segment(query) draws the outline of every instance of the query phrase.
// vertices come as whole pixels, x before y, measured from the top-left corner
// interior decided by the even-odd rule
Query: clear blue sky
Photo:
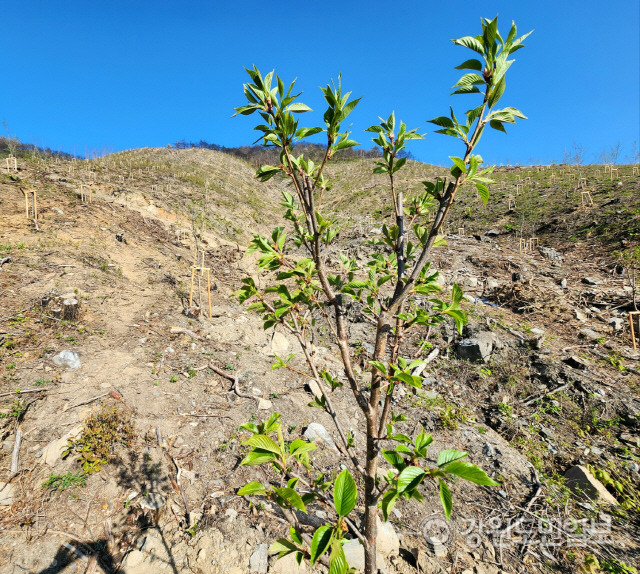
[[[587,160],[593,161],[610,145],[622,143],[621,159],[631,154],[633,141],[640,141],[639,96],[639,5],[638,0],[436,1],[292,2],[283,0],[231,2],[176,0],[91,2],[71,0],[0,2],[3,44],[0,120],[7,122],[9,133],[24,141],[80,154],[166,145],[180,139],[209,141],[233,147],[254,141],[253,116],[231,119],[233,107],[243,104],[244,66],[255,64],[264,72],[273,68],[286,80],[297,76],[304,101],[320,113],[301,117],[311,125],[321,124],[322,102],[318,87],[343,72],[343,85],[364,99],[351,116],[353,137],[370,148],[370,135],[361,131],[394,108],[399,118],[429,134],[424,142],[412,142],[411,152],[422,161],[441,163],[461,152],[455,139],[436,134],[426,120],[447,113],[450,103],[461,113],[472,106],[474,96],[447,96],[460,73],[452,69],[472,54],[448,41],[452,38],[480,33],[480,17],[500,16],[500,29],[505,33],[513,18],[521,33],[536,28],[510,70],[503,104],[520,108],[530,119],[508,130],[510,134],[487,133],[478,151],[490,162],[558,162],[574,142],[583,146]]]

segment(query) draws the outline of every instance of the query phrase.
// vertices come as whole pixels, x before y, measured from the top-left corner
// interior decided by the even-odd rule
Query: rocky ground
[[[322,427],[315,467],[334,474],[347,459],[338,455],[337,435],[328,414],[306,406],[314,398],[305,376],[270,368],[276,354],[295,352],[297,344],[281,333],[265,332],[260,321],[231,298],[244,276],[264,280],[244,250],[248,234],[273,223],[245,211],[226,226],[220,217],[196,238],[212,276],[211,318],[201,277],[193,289],[203,311],[195,318],[188,300],[195,238],[190,229],[195,209],[182,199],[197,188],[185,175],[169,195],[157,169],[160,159],[150,169],[115,163],[92,175],[93,203],[79,201],[79,184],[89,175],[77,164],[22,161],[19,172],[0,176],[0,558],[3,572],[145,572],[256,573],[306,571],[267,554],[270,544],[287,531],[282,516],[269,504],[236,496],[237,489],[251,480],[266,478],[260,468],[238,466],[246,452],[241,424],[281,413],[287,441]],[[426,484],[424,506],[412,501],[400,503],[380,541],[384,572],[469,573],[576,571],[597,556],[602,564],[638,564],[640,419],[638,352],[632,348],[627,316],[634,299],[626,270],[606,251],[588,243],[564,243],[546,234],[540,246],[522,253],[512,233],[487,225],[474,236],[450,235],[433,260],[446,289],[455,282],[464,287],[471,319],[461,337],[449,326],[411,336],[406,352],[424,358],[438,348],[438,355],[423,372],[423,389],[400,393],[396,407],[410,419],[400,427],[410,435],[421,425],[434,436],[433,452],[452,447],[469,451],[469,458],[502,483],[500,488],[455,484],[453,521],[444,523],[436,486]],[[371,348],[372,329],[354,303],[349,314],[353,353],[365,364]],[[334,398],[344,426],[355,430],[356,446],[363,446],[362,417],[347,389],[340,388]],[[361,244],[377,231],[360,223],[341,234],[340,249],[365,261],[368,251]],[[40,190],[38,224],[26,218],[22,188],[32,185]],[[340,362],[329,340],[318,342],[324,367],[340,376]],[[82,447],[110,441],[106,464],[83,454]],[[64,320],[64,301],[78,301],[76,320]],[[320,524],[327,511],[317,504],[304,519]],[[253,170],[237,161],[231,170],[239,180]],[[275,213],[275,187],[260,199]],[[357,548],[351,548],[352,566],[359,560]],[[210,200],[224,211],[218,196]]]

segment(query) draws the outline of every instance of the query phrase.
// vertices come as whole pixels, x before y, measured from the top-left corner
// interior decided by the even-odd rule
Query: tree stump
[[[69,321],[76,321],[78,318],[78,310],[79,304],[77,299],[73,298],[74,299],[64,299],[62,302],[62,319]]]

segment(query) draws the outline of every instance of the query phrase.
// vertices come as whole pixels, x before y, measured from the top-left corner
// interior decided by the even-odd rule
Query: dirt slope
[[[208,150],[135,150],[89,162],[60,163],[20,162],[20,172],[0,178],[0,459],[0,561],[6,572],[188,572],[249,572],[253,557],[286,531],[279,515],[269,504],[250,504],[234,492],[248,481],[266,476],[258,468],[237,466],[245,453],[239,424],[281,412],[288,441],[299,437],[310,422],[320,423],[336,438],[329,415],[306,406],[312,399],[303,376],[270,368],[275,353],[295,352],[297,346],[283,335],[264,331],[260,322],[230,297],[247,274],[263,280],[243,250],[252,232],[266,232],[276,221],[279,184],[261,185],[252,180],[250,166]],[[547,521],[557,518],[600,522],[612,516],[607,551],[631,565],[638,557],[638,516],[639,354],[632,350],[624,312],[632,300],[628,282],[603,241],[571,241],[569,232],[594,215],[582,209],[556,215],[566,221],[539,233],[542,247],[557,247],[559,256],[535,250],[521,254],[510,223],[518,214],[508,212],[503,222],[497,211],[472,216],[464,238],[452,234],[434,259],[446,289],[456,281],[466,289],[471,320],[464,337],[491,337],[491,352],[481,364],[458,359],[455,349],[461,338],[448,327],[430,334],[427,347],[438,347],[441,355],[426,369],[423,392],[406,392],[396,407],[409,417],[404,433],[421,426],[434,434],[434,453],[445,447],[461,448],[503,484],[499,490],[456,484],[454,495],[456,512],[443,555],[436,559],[423,537],[440,517],[439,499],[433,484],[425,489],[426,506],[410,501],[400,505],[391,522],[400,536],[401,553],[384,558],[388,572],[493,572],[544,572],[549,567],[572,573],[589,553],[602,553],[597,544],[545,546],[538,529],[529,542],[512,536],[502,550],[495,535],[528,512]],[[341,233],[340,249],[364,261],[369,251],[361,246],[381,218],[363,219],[359,202],[341,203],[340,190],[357,189],[368,206],[376,201],[362,184],[368,163],[335,166],[335,187],[327,202],[355,222]],[[613,510],[578,501],[563,485],[562,474],[578,462],[607,471],[622,487],[615,494],[622,507]],[[78,438],[87,422],[103,414],[91,437],[97,441],[112,428],[103,421],[116,408],[118,445],[99,470],[79,479],[81,452],[60,458],[69,438]],[[203,314],[187,317],[194,235],[177,235],[177,229],[192,229],[194,207],[196,228],[201,231],[206,189],[205,230],[198,235],[213,282],[211,319],[200,279]],[[353,351],[365,365],[372,333],[355,306],[349,311]],[[353,428],[362,447],[361,416],[345,388],[335,392],[346,428]],[[638,179],[621,179],[624,224],[634,225]],[[56,316],[57,296],[73,293],[80,304],[78,321],[64,321]],[[39,189],[38,227],[26,218],[21,187]],[[342,462],[330,446],[322,445],[316,464],[334,473]],[[325,367],[340,376],[340,363],[329,341],[318,341]],[[75,369],[57,366],[53,360],[61,351],[76,351],[82,365]],[[404,183],[413,189],[434,169],[415,165]],[[501,527],[479,526],[480,538],[471,540],[464,525],[483,521],[494,516]],[[77,196],[81,181],[93,182],[93,203],[84,205]],[[408,348],[418,356],[426,332],[413,334]],[[22,438],[16,472],[10,469],[18,429]],[[320,521],[327,509],[313,507],[310,519]],[[292,571],[270,559],[269,572]],[[500,222],[499,236],[482,235]],[[599,228],[607,211],[598,210]]]

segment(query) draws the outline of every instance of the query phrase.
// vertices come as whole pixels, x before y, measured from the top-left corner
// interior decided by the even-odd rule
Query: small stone
[[[489,442],[485,442],[484,446],[482,451],[484,456],[490,457],[494,457],[496,453],[495,449]]]
[[[428,547],[430,551],[434,554],[436,558],[440,559],[444,559],[447,555],[447,550],[443,543],[435,536],[424,535]]]
[[[496,229],[492,229],[485,232],[484,235],[490,237],[496,237],[500,235],[500,231]]]
[[[162,495],[155,493],[149,493],[141,499],[140,506],[144,509],[148,509],[154,511],[159,510],[164,507],[166,502],[164,497]]]
[[[302,561],[299,566],[296,559],[296,553],[294,552],[274,561],[269,569],[269,574],[303,574],[309,571],[305,561]]]
[[[78,353],[74,351],[68,350],[64,350],[53,357],[52,361],[56,366],[69,369],[77,369],[81,367],[81,362]]]
[[[229,519],[229,521],[233,521],[237,518],[238,514],[236,510],[232,508],[228,508],[225,513],[225,517]]]
[[[625,322],[625,320],[621,318],[610,318],[608,322],[608,323],[612,328],[615,332],[620,331],[624,328]]]
[[[596,500],[607,504],[618,505],[617,501],[612,494],[608,492],[604,485],[593,476],[586,467],[578,465],[572,467],[565,473],[566,483],[567,487],[574,492],[591,500]]]
[[[630,433],[623,433],[619,435],[620,440],[624,442],[632,445],[638,447],[640,447],[640,436],[631,435]]]
[[[268,548],[267,544],[258,544],[255,550],[252,554],[249,561],[249,569],[251,573],[262,574],[266,574],[268,569]]]
[[[10,483],[0,482],[0,506],[10,506],[13,504],[15,496],[15,489],[14,485]]]
[[[581,311],[577,309],[574,309],[574,316],[578,321],[585,322],[587,319],[586,315]]]
[[[272,403],[270,400],[261,398],[258,403],[258,410],[270,410],[272,407]]]
[[[561,261],[563,258],[561,254],[552,248],[547,248],[539,245],[538,250],[542,256],[552,261]]]
[[[599,285],[602,281],[595,278],[589,277],[585,277],[582,279],[582,283],[585,284],[593,286]]]
[[[602,337],[601,335],[591,329],[582,329],[579,333],[580,336],[589,340],[590,341],[594,341]]]
[[[384,522],[377,517],[377,543],[376,548],[379,553],[384,556],[397,556],[399,553],[400,542],[397,533],[390,522]]]
[[[289,348],[290,344],[286,337],[281,333],[275,332],[272,339],[271,344],[271,352],[276,355],[280,355],[286,352]]]
[[[319,385],[318,384],[315,380],[309,380],[308,384],[306,385],[310,388],[309,389],[313,395],[317,400],[320,400],[323,396]]]
[[[567,282],[565,278],[564,278],[560,280],[559,284],[563,289],[566,288],[567,288]]]
[[[325,428],[321,424],[317,423],[310,423],[305,430],[303,435],[305,439],[312,441],[317,441],[318,439],[324,442],[333,450],[337,452],[338,451],[333,440]]]
[[[356,571],[363,571],[365,566],[365,557],[364,548],[358,539],[348,540],[343,546],[343,549],[347,563],[351,568],[355,568]]]

